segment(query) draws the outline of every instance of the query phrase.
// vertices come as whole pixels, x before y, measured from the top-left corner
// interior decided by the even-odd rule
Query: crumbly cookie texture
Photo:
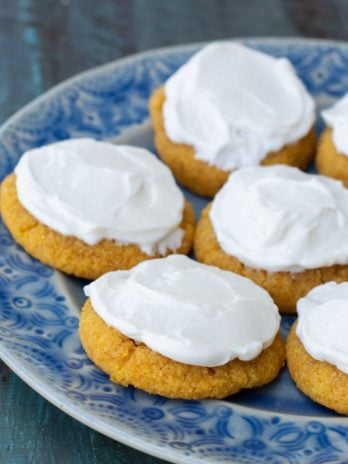
[[[303,297],[313,288],[323,283],[331,281],[343,282],[348,280],[348,265],[336,265],[329,267],[324,267],[315,269],[311,269],[296,273],[286,272],[270,272],[260,269],[255,269],[247,266],[240,261],[235,257],[227,254],[220,246],[218,242],[209,217],[211,203],[203,210],[201,218],[197,224],[194,242],[194,250],[196,258],[203,263],[216,266],[222,269],[229,270],[249,278],[269,292],[281,313],[296,313],[296,304],[299,298]]]
[[[80,321],[79,332],[82,344],[89,358],[109,375],[111,380],[124,386],[132,385],[153,394],[158,394],[172,398],[192,399],[213,398],[222,398],[237,392],[241,389],[257,387],[267,383],[274,379],[283,365],[285,358],[285,350],[283,342],[278,333],[271,346],[264,350],[258,357],[251,361],[234,360],[222,366],[211,368],[188,365],[174,361],[152,350],[142,343],[137,343],[106,324],[93,309],[91,302],[87,300],[83,308]]]
[[[286,347],[287,363],[290,374],[299,389],[313,400],[341,414],[348,415],[348,375],[344,373],[331,364],[324,361],[318,361],[308,354],[300,340],[296,334],[296,327],[297,323],[295,322],[292,327],[287,340]]]
[[[226,181],[230,173],[196,158],[193,147],[185,144],[177,144],[169,140],[165,132],[163,116],[163,105],[165,101],[165,95],[163,87],[156,89],[151,98],[149,107],[154,131],[155,143],[158,152],[162,160],[169,166],[177,180],[184,186],[188,188],[196,194],[210,197],[214,196]],[[295,144],[288,145],[276,152],[269,153],[262,162],[261,165],[281,164],[285,164],[298,167],[302,169],[306,169],[310,163],[313,157],[316,143],[316,137],[314,127],[308,133]]]
[[[348,157],[343,154],[338,152],[334,144],[332,134],[332,128],[326,128],[323,132],[320,137],[315,160],[316,166],[319,173],[342,181],[346,188],[348,186]]]
[[[89,245],[73,236],[64,236],[41,223],[28,212],[19,201],[16,190],[16,178],[14,173],[5,178],[1,185],[0,192],[0,209],[3,220],[15,240],[31,255],[43,262],[66,273],[80,277],[93,280],[107,272],[114,270],[126,270],[145,260],[153,258],[158,258],[162,256],[158,254],[150,256],[146,254],[136,245],[118,245],[114,240],[103,240],[95,245]],[[186,202],[183,214],[183,220],[180,226],[185,232],[182,245],[175,253],[187,254],[191,249],[194,233],[194,212],[190,203]]]

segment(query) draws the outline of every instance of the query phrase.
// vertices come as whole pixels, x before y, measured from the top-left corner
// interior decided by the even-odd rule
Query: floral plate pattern
[[[54,271],[28,256],[12,239],[4,226],[0,222],[0,356],[23,380],[63,411],[104,434],[153,455],[178,463],[299,463],[303,464],[348,463],[348,420],[313,403],[295,388],[285,368],[279,378],[269,386],[250,392],[243,392],[225,401],[187,401],[171,400],[112,384],[105,375],[89,361],[81,347],[77,333],[79,312],[84,299],[82,289],[85,282]],[[189,45],[152,51],[121,60],[79,75],[52,89],[14,115],[0,130],[0,179],[11,172],[21,154],[27,149],[62,139],[80,136],[120,140],[153,148],[147,108],[149,95],[201,45]],[[288,56],[321,109],[348,91],[348,44],[325,41],[293,39],[249,39],[242,42],[277,56]],[[197,214],[206,201],[185,192],[195,205]],[[292,322],[292,317],[284,317],[282,327],[285,334]]]

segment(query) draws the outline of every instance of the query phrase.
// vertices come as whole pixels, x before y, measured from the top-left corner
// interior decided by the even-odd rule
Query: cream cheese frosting
[[[298,272],[303,270],[348,263],[348,189],[344,188],[341,182],[322,176],[305,173],[296,168],[286,166],[276,165],[267,167],[252,167],[243,169],[231,174],[228,181],[218,193],[213,201],[210,216],[212,226],[221,248],[228,254],[234,256],[249,267],[275,272],[282,271]]]
[[[184,198],[169,169],[147,150],[127,145],[117,145],[85,138],[79,138],[55,143],[28,151],[23,155],[15,169],[17,193],[21,204],[39,221],[63,235],[76,237],[88,244],[93,245],[104,239],[116,240],[118,244],[137,244],[146,254],[153,255],[156,251],[163,255],[169,249],[174,251],[181,245],[184,231],[179,227],[183,216]]]
[[[333,129],[333,141],[337,151],[343,155],[348,156],[348,94],[347,94],[335,103],[332,107],[325,110],[321,113],[326,124]]]
[[[308,353],[317,360],[321,361],[325,361],[335,366],[343,372],[348,374],[348,345],[347,341],[348,315],[348,282],[338,284],[334,282],[330,282],[314,288],[303,298],[299,300],[297,305],[298,321],[296,333]]]
[[[248,279],[233,273],[199,263],[182,255],[172,255],[166,258],[150,260],[142,263],[127,271],[118,271],[107,273],[86,287],[85,294],[90,297],[92,305],[97,314],[109,325],[138,342],[143,342],[151,349],[173,360],[187,364],[210,367],[222,365],[236,358],[246,361],[253,359],[259,355],[261,351],[271,345],[279,329],[280,319],[278,309],[267,292]]]
[[[291,63],[285,58],[276,58],[233,42],[217,42],[204,47],[168,79],[165,85],[165,101],[163,109],[165,131],[170,140],[175,143],[184,143],[193,146],[197,158],[224,170],[259,164],[269,152],[276,151],[289,144],[293,144],[308,133],[315,120],[314,102],[296,73]]]

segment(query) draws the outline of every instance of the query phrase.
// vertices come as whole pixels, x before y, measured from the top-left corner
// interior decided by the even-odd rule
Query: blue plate
[[[82,422],[108,436],[146,452],[176,463],[218,463],[222,462],[247,463],[344,463],[348,455],[348,420],[310,401],[295,388],[285,367],[279,378],[268,386],[248,392],[243,392],[224,401],[179,401],[146,394],[133,388],[124,388],[111,383],[105,375],[89,361],[80,345],[77,331],[79,312],[83,302],[82,281],[64,275],[34,260],[15,244],[4,226],[0,223],[0,356],[24,381],[59,408]],[[0,130],[0,179],[12,171],[21,154],[27,149],[70,137],[87,136],[137,144],[153,149],[147,108],[149,95],[200,46],[190,45],[153,51],[121,60],[79,75],[54,88],[13,116]],[[348,90],[348,45],[336,42],[290,39],[252,39],[243,41],[251,46],[277,56],[288,56],[321,108],[330,104]],[[186,192],[199,214],[206,201]],[[292,322],[292,317],[285,317],[281,323],[285,335]]]

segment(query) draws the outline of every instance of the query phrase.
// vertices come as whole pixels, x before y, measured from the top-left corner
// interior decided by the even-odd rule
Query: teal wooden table
[[[291,36],[316,37],[348,40],[348,2],[344,0],[271,0],[105,0],[99,3],[92,0],[0,0],[0,122],[5,121],[9,116],[26,103],[60,81],[81,71],[135,52],[162,46],[232,37],[255,36]],[[105,437],[74,420],[47,402],[25,384],[0,361],[0,464],[26,464],[30,463],[57,464],[146,463],[151,464],[163,462]]]

